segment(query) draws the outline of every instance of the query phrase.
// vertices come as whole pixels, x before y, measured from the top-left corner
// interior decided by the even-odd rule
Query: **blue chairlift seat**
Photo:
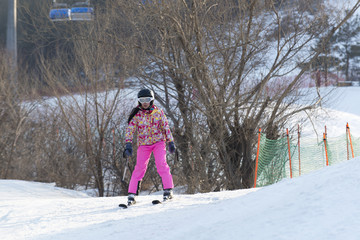
[[[55,4],[53,8],[50,10],[49,15],[50,19],[53,21],[67,21],[71,20],[71,12],[70,8],[67,7],[67,4]]]
[[[74,21],[89,21],[93,20],[94,16],[94,8],[89,5],[88,3],[84,2],[78,2],[73,5],[71,9],[71,19]]]

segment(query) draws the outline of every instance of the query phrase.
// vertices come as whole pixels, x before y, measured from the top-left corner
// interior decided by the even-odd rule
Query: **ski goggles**
[[[149,103],[153,100],[155,99],[152,97],[141,97],[137,99],[139,100],[138,101],[141,103]]]

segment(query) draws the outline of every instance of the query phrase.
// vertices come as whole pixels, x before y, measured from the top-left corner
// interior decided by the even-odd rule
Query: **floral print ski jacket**
[[[153,105],[153,109],[149,110],[145,110],[141,109],[132,119],[129,123],[126,132],[125,141],[126,143],[130,142],[131,144],[134,135],[137,130],[137,145],[151,145],[161,141],[165,141],[169,142],[174,141],[167,119],[162,109],[160,109]]]

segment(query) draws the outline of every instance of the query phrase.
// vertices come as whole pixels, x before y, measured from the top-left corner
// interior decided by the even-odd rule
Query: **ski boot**
[[[135,198],[135,194],[129,194],[128,197],[128,203],[127,201],[128,206],[134,205],[136,203]]]
[[[171,189],[164,189],[163,197],[163,201],[165,201],[169,200],[173,198],[173,190]]]

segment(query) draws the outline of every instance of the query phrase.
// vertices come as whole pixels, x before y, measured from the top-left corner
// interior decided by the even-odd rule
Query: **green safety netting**
[[[261,134],[258,162],[256,186],[266,186],[277,182],[284,178],[296,177],[321,168],[326,166],[326,162],[325,145],[322,137],[320,138],[301,138],[299,142],[297,137],[289,139],[290,144],[290,156],[289,158],[288,141],[286,137],[275,140],[267,139],[265,134]],[[338,137],[331,137],[327,136],[326,140],[327,146],[328,160],[329,166],[351,158],[352,158],[352,151],[355,157],[360,156],[360,138],[351,137],[353,149],[351,149],[350,141],[346,134]],[[291,160],[291,169],[290,166],[290,158]]]

